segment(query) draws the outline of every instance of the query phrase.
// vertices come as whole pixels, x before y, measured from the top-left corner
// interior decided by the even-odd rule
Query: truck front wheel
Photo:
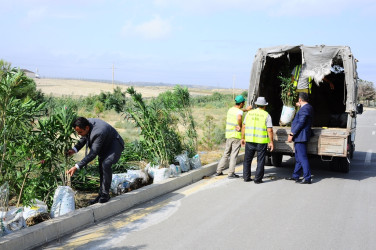
[[[282,165],[281,166],[283,155],[279,153],[272,153],[272,165],[275,167],[281,167]]]

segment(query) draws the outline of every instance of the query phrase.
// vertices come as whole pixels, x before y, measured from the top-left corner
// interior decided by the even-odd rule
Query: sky
[[[146,82],[248,89],[251,67],[258,48],[282,45],[342,45],[350,47],[354,57],[358,59],[358,78],[376,83],[376,66],[375,57],[376,35],[376,0],[264,0],[260,1],[248,0],[59,0],[0,0],[0,58],[11,63],[13,67],[26,69],[36,72],[42,77],[114,80],[124,82]]]

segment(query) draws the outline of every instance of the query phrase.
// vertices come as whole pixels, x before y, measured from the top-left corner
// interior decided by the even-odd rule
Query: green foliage
[[[246,99],[247,99],[248,95],[248,91],[244,91],[240,94]]]
[[[143,157],[154,164],[158,164],[163,167],[167,167],[170,163],[174,162],[175,156],[179,154],[185,149],[192,155],[196,153],[197,149],[197,136],[191,108],[191,100],[187,88],[182,88],[177,85],[172,92],[168,91],[151,100],[147,103],[143,100],[141,94],[137,93],[133,87],[127,89],[127,93],[131,95],[132,101],[127,104],[125,114],[127,119],[132,119],[137,127],[141,128],[141,140],[140,144],[144,153]],[[179,132],[179,126],[185,128]]]
[[[143,141],[134,141],[129,143],[125,143],[124,149],[120,158],[118,162],[112,167],[113,173],[122,173],[127,172],[128,169],[132,169],[136,166],[140,167],[141,162],[148,158],[147,148],[147,144]]]
[[[215,144],[214,137],[214,130],[216,126],[215,125],[213,121],[214,121],[214,117],[210,115],[205,116],[205,120],[203,126],[203,137],[201,141],[202,146],[207,149],[210,150],[212,150],[213,149]]]
[[[59,176],[60,177],[61,185],[70,185],[70,178],[65,173],[68,168],[73,164],[72,159],[65,154],[72,146],[76,139],[72,137],[74,131],[72,125],[77,116],[75,111],[71,107],[64,106],[56,111],[47,118],[38,120],[38,124],[37,128],[41,143],[41,149],[45,149],[39,152],[39,156],[43,159],[50,169],[54,169]]]
[[[214,145],[218,145],[226,141],[225,132],[225,123],[223,123],[223,127],[215,126],[214,127],[213,131],[212,140],[214,144]]]
[[[114,109],[118,113],[122,112],[126,102],[126,92],[122,92],[120,87],[116,87],[113,91],[113,93],[107,92],[101,92],[98,98],[99,101],[103,103],[105,109],[108,110]]]
[[[48,111],[49,114],[53,113],[54,111],[55,110],[65,106],[72,108],[70,109],[78,110],[78,107],[82,107],[84,102],[82,98],[77,99],[67,96],[59,97],[55,97],[49,96],[46,100],[47,104],[46,104]],[[89,108],[92,110],[93,108],[94,107]]]
[[[148,153],[147,159],[154,164],[158,164],[162,167],[167,167],[173,160],[175,155],[181,152],[182,147],[178,135],[174,130],[172,125],[175,122],[171,116],[169,111],[165,109],[156,101],[152,101],[147,105],[142,98],[142,95],[136,92],[132,86],[126,90],[131,95],[132,100],[126,107],[126,118],[132,119],[135,123],[135,125],[141,129],[141,134],[145,144],[145,148]]]
[[[92,164],[90,164],[85,168],[79,170],[81,171],[76,171],[75,175],[72,178],[72,187],[73,185],[75,190],[88,191],[97,192],[99,188],[100,183],[100,179],[99,174],[97,169],[98,163],[99,165],[98,161],[93,161],[96,163]]]
[[[172,117],[176,124],[175,129],[180,136],[182,141],[182,145],[183,149],[187,151],[189,157],[193,157],[197,153],[197,149],[198,145],[197,138],[196,125],[193,117],[192,108],[191,98],[189,92],[187,88],[183,88],[179,86],[175,86],[174,91],[167,91],[159,95],[155,101],[160,105],[164,107],[164,109],[169,111]],[[179,123],[183,129],[179,131]]]
[[[10,71],[11,71],[11,65],[10,63],[5,61],[2,59],[0,59],[0,79],[3,78],[3,75]]]
[[[65,167],[72,164],[71,160],[64,156],[66,151],[70,147],[73,141],[71,123],[75,117],[75,113],[71,108],[65,107],[56,112],[55,110],[50,110],[50,115],[42,120],[42,115],[45,115],[45,107],[46,105],[41,94],[38,99],[28,95],[33,92],[33,81],[27,77],[22,71],[13,69],[5,69],[3,66],[1,71],[0,92],[0,139],[0,183],[9,182],[10,193],[11,197],[17,197],[17,206],[22,202],[26,206],[36,198],[44,200],[50,205],[52,201],[53,192],[56,186],[61,184],[65,185],[70,182],[65,175]]]
[[[293,107],[296,99],[297,99],[297,93],[294,88],[293,83],[291,80],[291,78],[282,76],[278,76],[278,78],[281,82],[281,99],[284,105],[287,106]]]
[[[22,71],[14,69],[9,69],[2,66],[1,70],[0,91],[0,146],[0,184],[8,181],[11,191],[11,195],[15,195],[19,197],[18,204],[27,179],[30,173],[32,173],[34,168],[38,168],[37,160],[35,157],[35,152],[33,148],[36,142],[32,139],[33,137],[34,119],[43,113],[44,104],[37,105],[37,103],[23,94],[23,89],[31,83],[30,79],[26,77]],[[22,99],[18,98],[25,97]]]
[[[276,78],[280,81],[281,93],[281,99],[283,103],[285,106],[294,107],[295,101],[297,100],[298,94],[293,84],[293,82],[291,78],[291,71],[292,71],[289,67],[289,65],[283,65],[279,72],[279,74]]]
[[[102,102],[98,101],[97,100],[94,104],[94,111],[97,115],[103,112],[104,110],[104,106]]]
[[[214,92],[212,95],[204,96],[197,96],[193,98],[192,99],[192,105],[196,107],[219,108],[226,108],[232,105],[234,105],[234,99],[232,94],[222,94],[218,92]]]

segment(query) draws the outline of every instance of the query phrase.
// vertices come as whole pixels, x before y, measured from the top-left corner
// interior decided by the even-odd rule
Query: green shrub
[[[97,100],[94,104],[94,111],[96,115],[97,115],[103,112],[104,110],[104,106],[102,102],[98,101]]]

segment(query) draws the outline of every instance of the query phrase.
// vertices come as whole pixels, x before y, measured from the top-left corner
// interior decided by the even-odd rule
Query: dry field
[[[100,94],[102,92],[112,92],[113,88],[120,87],[124,91],[132,85],[114,84],[89,81],[78,80],[62,79],[34,79],[35,83],[36,81],[37,88],[47,95],[57,96],[67,96],[76,97],[94,95]],[[134,86],[135,90],[141,93],[143,97],[147,98],[151,97],[155,97],[161,93],[171,89],[175,86],[172,85],[170,86]],[[189,88],[189,92],[193,95],[209,95],[215,92],[228,93],[232,93],[232,89],[207,89],[196,87],[198,88]],[[235,89],[235,93],[240,93],[244,90]]]

